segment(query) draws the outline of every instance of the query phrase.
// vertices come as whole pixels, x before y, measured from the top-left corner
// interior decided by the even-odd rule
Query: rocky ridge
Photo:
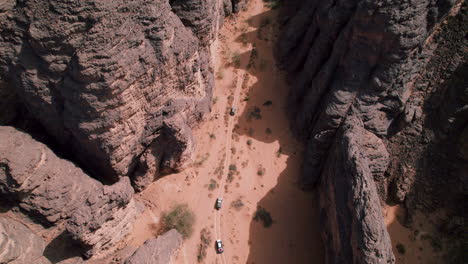
[[[11,219],[5,218],[0,218],[0,263],[24,264],[25,263],[50,264],[50,263],[43,255],[45,247],[45,243],[41,238],[36,235],[27,227],[21,223]]]
[[[384,223],[376,186],[373,177],[375,165],[378,161],[366,151],[369,145],[375,145],[380,139],[362,127],[362,121],[356,117],[350,116],[341,127],[331,149],[324,166],[319,188],[320,218],[324,226],[322,236],[326,249],[326,263],[395,263],[395,258],[392,251],[392,245]]]
[[[292,86],[289,108],[294,129],[307,145],[303,167],[302,182],[305,187],[319,187],[322,223],[335,227],[326,229],[324,236],[329,263],[376,263],[376,257],[382,257],[386,264],[394,262],[386,229],[382,222],[380,204],[387,202],[404,202],[414,208],[423,201],[422,197],[442,197],[430,191],[439,188],[440,183],[449,188],[457,186],[459,193],[466,193],[466,168],[458,158],[450,159],[448,153],[460,153],[454,143],[463,141],[463,133],[467,118],[463,113],[466,103],[461,102],[464,86],[463,81],[450,89],[437,87],[456,72],[466,68],[466,46],[462,40],[464,23],[447,28],[446,24],[457,14],[463,14],[463,1],[383,1],[344,0],[340,1],[294,1],[286,8],[283,17],[284,30],[277,47],[281,64],[290,73]],[[451,134],[454,142],[440,141],[430,135],[444,130],[427,116],[435,117],[441,123],[449,122],[444,138]],[[447,157],[437,169],[427,165],[427,160],[437,164],[434,154],[429,154],[430,158],[425,158],[431,145],[439,145],[434,151]],[[348,223],[339,219],[360,219],[359,211],[376,221],[370,225],[368,219],[362,217],[362,222]],[[440,176],[441,168],[453,168],[449,181]],[[434,97],[445,102],[436,107],[428,106],[435,102]],[[436,95],[445,93],[446,89],[448,94],[444,98]],[[440,111],[444,115],[426,115]],[[449,40],[441,41],[445,35],[450,35]],[[437,71],[431,70],[431,64],[436,65]],[[415,186],[414,182],[419,182],[421,188]],[[380,253],[373,256],[372,249]],[[437,55],[444,49],[444,56]]]
[[[59,158],[49,149],[44,145],[34,140],[30,136],[11,127],[0,127],[0,194],[3,199],[8,199],[19,204],[19,207],[34,219],[41,222],[45,225],[52,225],[64,222],[66,229],[77,242],[83,247],[85,256],[89,257],[106,249],[113,246],[131,231],[136,216],[138,212],[133,196],[133,190],[127,178],[120,181],[110,186],[103,185],[98,181],[90,177],[72,163]]]
[[[10,112],[0,120],[2,124],[14,124],[18,119],[30,118],[38,121],[63,152],[72,153],[71,158],[95,177],[104,181],[115,182],[124,176],[133,179],[137,190],[142,190],[147,183],[164,173],[181,170],[190,162],[194,144],[190,129],[210,110],[213,85],[213,76],[209,46],[216,36],[224,15],[223,1],[189,1],[182,5],[190,9],[189,13],[185,12],[178,1],[151,1],[91,1],[79,2],[62,0],[58,1],[30,1],[26,2],[6,1],[0,12],[1,35],[0,40],[0,82],[1,94],[7,93],[13,99],[7,99],[1,106]]]

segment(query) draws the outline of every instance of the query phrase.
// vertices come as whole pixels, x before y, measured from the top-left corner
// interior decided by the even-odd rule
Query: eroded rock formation
[[[85,256],[90,256],[113,245],[124,237],[131,229],[137,213],[135,202],[133,198],[133,190],[127,177],[110,186],[104,186],[98,181],[90,177],[72,163],[59,158],[45,145],[34,140],[29,135],[10,127],[2,126],[0,130],[0,194],[3,199],[9,199],[19,203],[19,207],[39,221],[47,225],[66,221],[66,228],[73,238],[83,246]]]
[[[395,258],[392,251],[392,245],[383,220],[382,211],[379,198],[373,176],[375,169],[380,162],[381,155],[375,155],[376,151],[368,152],[368,145],[378,145],[380,140],[374,135],[363,128],[361,120],[356,117],[350,116],[341,127],[325,162],[319,189],[320,218],[324,227],[322,234],[326,251],[327,263],[395,263]]]
[[[173,262],[182,244],[183,239],[181,234],[173,229],[156,238],[148,240],[129,258],[125,262],[125,264],[156,264],[154,263],[163,264],[168,264]]]
[[[395,118],[404,111],[405,105],[413,88],[413,82],[417,74],[422,70],[429,58],[433,48],[427,41],[436,26],[455,1],[439,1],[435,4],[428,0],[422,0],[414,2],[396,2],[349,0],[341,1],[305,1],[296,15],[289,21],[279,44],[281,59],[287,70],[298,75],[291,92],[291,103],[296,131],[309,139],[307,148],[310,152],[304,164],[304,183],[313,185],[320,176],[323,161],[336,133],[352,106],[356,109],[355,114],[362,119],[365,128],[380,137],[387,136],[390,127]]]
[[[408,208],[427,208],[447,205],[461,199],[468,188],[468,170],[461,147],[468,118],[466,114],[466,78],[459,77],[466,68],[466,4],[462,1],[449,0],[439,1],[422,0],[410,1],[375,1],[359,0],[315,1],[292,1],[283,14],[284,29],[278,44],[279,60],[291,77],[290,111],[295,132],[307,142],[302,178],[305,187],[318,186],[324,224],[332,225],[324,237],[327,248],[328,263],[377,263],[379,257],[388,262],[392,262],[391,249],[378,205],[385,202],[404,202]],[[351,224],[344,220],[362,219]],[[449,199],[442,202],[444,192]]]
[[[35,234],[27,227],[21,223],[15,220],[3,217],[0,217],[0,263],[23,264],[27,263],[44,264],[51,264],[43,255],[45,247],[45,242],[40,237]]]
[[[222,1],[190,1],[198,10],[191,10],[187,20],[182,10],[175,8],[177,15],[172,11],[169,1],[112,1],[102,0],[81,2],[62,0],[58,1],[7,1],[0,11],[0,53],[0,82],[1,94],[5,93],[7,88],[13,90],[19,105],[39,121],[51,137],[83,167],[89,171],[97,178],[115,181],[124,176],[133,177],[138,168],[139,178],[146,177],[152,179],[160,173],[159,164],[173,164],[172,170],[177,170],[190,159],[191,149],[179,149],[194,145],[190,129],[210,108],[213,85],[213,73],[208,45],[215,37],[224,13]],[[169,142],[157,139],[179,130],[185,131],[172,136],[178,138]],[[17,108],[13,101],[9,101],[9,110]],[[2,117],[2,123],[8,123],[11,119]],[[155,166],[144,172],[141,168]]]

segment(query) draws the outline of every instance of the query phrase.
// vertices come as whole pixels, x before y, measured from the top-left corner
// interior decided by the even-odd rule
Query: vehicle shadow
[[[239,55],[240,59],[247,67],[236,67],[248,71],[243,86],[244,96],[239,99],[246,101],[247,105],[238,117],[234,134],[241,135],[266,143],[278,142],[280,147],[274,155],[287,157],[286,166],[277,179],[277,184],[257,203],[257,208],[261,207],[270,213],[274,223],[269,227],[264,227],[261,221],[252,220],[250,224],[249,243],[250,248],[247,263],[265,264],[284,263],[324,263],[324,251],[320,233],[318,205],[315,192],[303,192],[298,185],[302,158],[302,143],[296,141],[291,131],[286,112],[288,89],[283,73],[277,69],[273,51],[276,35],[276,24],[277,11],[271,10],[253,17],[247,23],[256,30],[244,33],[235,40],[244,44],[252,43],[253,49]],[[275,177],[278,175],[269,175],[267,170],[263,177]]]

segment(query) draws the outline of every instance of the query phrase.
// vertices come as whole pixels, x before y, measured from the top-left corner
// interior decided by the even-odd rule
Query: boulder
[[[70,162],[59,158],[43,144],[36,141],[30,136],[11,127],[0,127],[0,195],[5,199],[9,199],[19,203],[19,207],[36,220],[48,225],[57,224],[65,220],[65,226],[75,240],[79,242],[84,249],[84,255],[89,257],[100,251],[112,246],[130,232],[138,211],[133,198],[133,191],[128,178],[123,178],[118,182],[112,185],[105,185],[87,175],[79,168]]]
[[[156,238],[147,240],[141,247],[136,250],[134,254],[125,261],[125,264],[169,264],[173,262],[182,244],[183,239],[181,234],[173,229]]]
[[[28,227],[17,221],[6,217],[0,217],[0,263],[19,264],[31,263],[44,264],[51,264],[43,255],[46,244],[42,239],[31,231]]]

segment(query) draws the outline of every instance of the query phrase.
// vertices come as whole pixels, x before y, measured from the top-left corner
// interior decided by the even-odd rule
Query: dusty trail
[[[318,215],[313,194],[300,191],[296,183],[302,158],[302,145],[293,138],[285,112],[286,100],[289,88],[282,73],[276,68],[272,49],[277,35],[276,11],[266,8],[262,0],[250,0],[247,8],[232,18],[227,18],[220,32],[217,44],[213,46],[216,80],[216,85],[211,116],[194,130],[197,146],[193,166],[181,173],[166,176],[156,181],[136,198],[145,203],[152,214],[159,216],[176,204],[185,203],[192,209],[196,216],[193,235],[185,241],[175,263],[234,263],[269,263],[323,263],[323,249],[319,233]],[[128,243],[136,247],[155,234],[159,220],[146,213],[138,220],[137,227]],[[258,207],[262,207],[272,214],[273,223],[269,228],[252,219]],[[214,241],[221,238],[226,249],[223,254],[216,254]],[[213,208],[217,197],[223,197],[223,207],[219,212]],[[229,116],[230,107],[237,107],[236,116]],[[202,233],[208,237],[209,243],[202,243],[201,238]]]
[[[223,198],[225,191],[224,184],[225,186],[225,175],[228,175],[229,167],[231,160],[232,137],[234,128],[234,117],[229,117],[227,131],[225,147],[225,155],[223,172],[220,181],[221,183],[218,189],[217,198]],[[244,74],[239,74],[241,75],[237,75],[236,87],[234,92],[234,96],[230,109],[237,109],[239,100],[240,92],[242,88],[242,84],[244,83]],[[220,222],[222,210],[216,210],[214,220],[216,239],[223,239],[222,232],[221,222]],[[227,263],[225,259],[225,254],[220,254],[222,263]],[[246,68],[248,62],[241,62],[240,65]]]

